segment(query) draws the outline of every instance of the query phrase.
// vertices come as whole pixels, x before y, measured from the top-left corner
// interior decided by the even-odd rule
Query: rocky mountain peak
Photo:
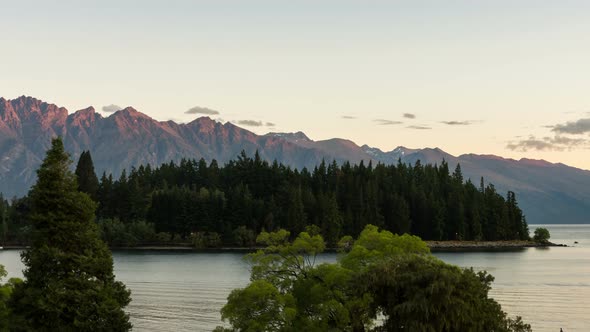
[[[91,106],[84,109],[79,110],[72,114],[68,118],[68,122],[73,125],[88,127],[92,125],[97,119],[102,119],[102,116],[98,113],[96,111],[94,107]]]
[[[203,130],[210,131],[212,131],[216,126],[219,123],[207,116],[203,116],[203,117],[196,118],[196,119],[188,123],[189,126],[195,126]]]
[[[300,143],[308,143],[313,142],[306,134],[301,131],[297,131],[299,132],[291,133],[282,133],[272,132],[265,135],[265,136],[270,137],[275,137],[284,139],[291,142]]]
[[[152,119],[147,115],[145,114],[140,112],[134,108],[130,106],[128,106],[123,109],[118,111],[113,114],[115,116],[123,116],[135,118],[147,118]]]
[[[47,103],[32,97],[22,96],[15,99],[7,101],[8,105],[5,105],[10,112],[14,112],[13,116],[17,117],[19,121],[22,125],[24,130],[31,131],[40,128],[44,129],[51,128],[55,130],[59,127],[63,127],[66,121],[68,114],[67,109],[56,105]],[[27,133],[27,135],[34,135],[34,133]]]

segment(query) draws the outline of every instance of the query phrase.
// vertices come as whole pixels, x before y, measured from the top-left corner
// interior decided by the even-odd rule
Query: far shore
[[[425,241],[430,249],[439,250],[444,250],[448,249],[452,250],[457,249],[475,250],[480,249],[484,250],[489,249],[514,249],[535,247],[539,248],[550,247],[568,247],[564,244],[556,244],[551,242],[541,243],[533,241],[519,240],[491,241],[454,241]]]
[[[550,242],[544,243],[540,243],[532,241],[517,240],[495,241],[461,241],[453,240],[451,241],[425,241],[429,248],[436,251],[443,250],[459,251],[464,250],[470,251],[475,250],[505,250],[526,248],[567,247],[565,244],[557,244]],[[261,247],[230,247],[208,248],[198,248],[188,245],[149,245],[145,246],[125,247],[111,247],[110,249],[114,251],[122,250],[139,251],[193,251],[210,252],[229,251],[227,252],[252,251],[264,248]],[[29,247],[23,246],[13,246],[7,245],[2,248],[7,250],[14,249],[26,249]],[[328,251],[335,251],[335,248],[329,248]]]

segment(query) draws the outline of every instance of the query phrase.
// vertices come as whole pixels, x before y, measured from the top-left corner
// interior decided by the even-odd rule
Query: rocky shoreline
[[[561,244],[556,244],[551,242],[541,243],[532,241],[516,240],[509,240],[505,241],[425,241],[430,249],[502,249],[513,249],[535,247],[567,247],[567,245]]]

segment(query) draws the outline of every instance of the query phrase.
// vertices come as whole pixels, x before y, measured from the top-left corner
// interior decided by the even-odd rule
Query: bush
[[[219,234],[215,232],[196,232],[191,234],[192,245],[196,248],[215,248],[221,246],[221,238]]]
[[[252,230],[247,228],[244,226],[240,226],[233,231],[234,241],[235,244],[240,247],[251,247],[255,246],[256,238],[256,234]]]
[[[134,247],[141,244],[151,243],[154,241],[159,241],[153,224],[141,220],[128,223],[121,222],[117,217],[113,219],[99,219],[98,224],[102,238],[109,246],[126,247]]]
[[[534,232],[534,238],[533,236],[534,241],[541,243],[546,243],[548,242],[550,238],[550,234],[548,230],[545,228],[536,228]]]

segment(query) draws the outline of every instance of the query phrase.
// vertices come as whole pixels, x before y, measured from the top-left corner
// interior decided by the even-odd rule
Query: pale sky
[[[506,157],[544,159],[590,170],[590,1],[472,1],[344,1],[253,0],[177,1],[50,1],[0,1],[0,95],[10,100],[24,94],[66,107],[70,112],[93,105],[98,111],[109,105],[132,106],[158,120],[190,121],[203,114],[238,124],[257,133],[303,131],[314,140],[341,137],[388,151],[400,145],[414,148],[437,147],[456,155],[464,153],[495,154]]]

